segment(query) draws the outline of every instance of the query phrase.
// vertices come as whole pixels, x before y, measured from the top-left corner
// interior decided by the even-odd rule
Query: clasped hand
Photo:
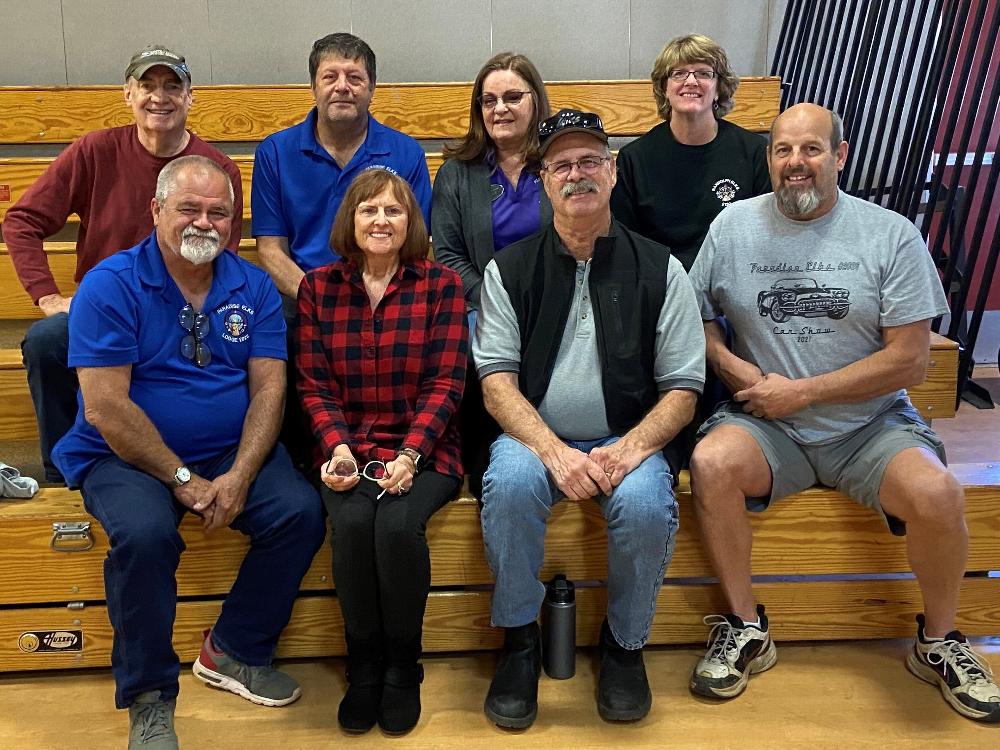
[[[241,512],[245,506],[249,483],[234,472],[230,471],[221,475],[214,480],[210,481],[193,473],[190,480],[183,485],[174,489],[174,495],[180,503],[202,517],[203,529],[207,532],[230,525]]]
[[[743,411],[757,417],[771,420],[780,419],[797,412],[809,405],[809,400],[799,380],[790,379],[777,373],[769,373],[753,385],[735,393],[733,399],[743,404]]]
[[[589,454],[564,444],[555,450],[545,463],[560,491],[569,499],[577,501],[593,497],[599,494],[610,495],[615,487],[619,485],[627,474],[636,468],[641,461],[641,457],[628,447],[624,439],[610,445],[592,448]]]

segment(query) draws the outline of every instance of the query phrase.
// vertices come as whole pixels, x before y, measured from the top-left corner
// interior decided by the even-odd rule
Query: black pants
[[[458,409],[459,432],[462,461],[469,480],[469,489],[477,498],[481,498],[483,476],[489,463],[490,447],[502,432],[499,426],[486,409],[484,404],[480,380],[470,355],[463,398]]]
[[[332,523],[333,576],[344,619],[346,633],[354,639],[406,642],[419,638],[430,584],[430,557],[425,535],[426,525],[431,516],[452,498],[459,485],[459,479],[428,471],[417,474],[409,492],[402,495],[384,494],[380,500],[375,499],[382,490],[377,484],[364,478],[349,492],[334,492],[324,486],[322,496]]]

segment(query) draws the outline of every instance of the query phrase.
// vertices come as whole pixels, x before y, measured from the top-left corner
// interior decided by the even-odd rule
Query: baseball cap
[[[543,155],[558,136],[574,132],[583,132],[593,135],[607,145],[608,137],[604,130],[603,124],[600,117],[594,113],[584,112],[573,109],[565,108],[542,121],[539,125],[539,142],[540,146],[539,155]]]
[[[175,53],[162,45],[150,45],[132,55],[125,72],[125,82],[131,77],[138,79],[149,69],[158,65],[166,66],[175,72],[181,80],[191,84],[191,75],[184,57]]]

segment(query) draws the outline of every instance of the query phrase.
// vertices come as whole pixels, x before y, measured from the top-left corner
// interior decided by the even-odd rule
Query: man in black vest
[[[553,505],[561,498],[597,500],[608,522],[608,615],[602,626],[598,710],[604,720],[639,720],[649,712],[651,697],[641,652],[649,633],[664,572],[672,554],[677,522],[671,468],[663,454],[664,447],[690,420],[704,381],[704,338],[693,291],[680,263],[663,246],[637,235],[612,220],[609,203],[617,169],[598,115],[563,109],[539,125],[543,186],[553,206],[553,222],[536,234],[507,247],[486,267],[474,351],[486,406],[505,432],[493,445],[483,487],[482,525],[488,559],[496,580],[492,604],[492,624],[506,628],[504,649],[485,703],[486,716],[502,727],[525,728],[535,720],[541,651],[537,616],[545,591],[538,579],[543,560],[545,527]]]

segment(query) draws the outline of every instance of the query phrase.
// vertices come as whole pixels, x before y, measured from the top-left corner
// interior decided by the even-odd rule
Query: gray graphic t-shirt
[[[704,321],[725,315],[734,330],[733,353],[757,365],[764,373],[777,373],[790,378],[809,377],[840,369],[882,349],[882,329],[936,317],[949,311],[940,281],[919,231],[903,216],[841,192],[833,211],[813,221],[793,221],[781,215],[771,194],[733,203],[713,222],[690,274]],[[906,393],[898,391],[860,402],[811,406],[776,423],[801,444],[824,444],[861,428]]]

